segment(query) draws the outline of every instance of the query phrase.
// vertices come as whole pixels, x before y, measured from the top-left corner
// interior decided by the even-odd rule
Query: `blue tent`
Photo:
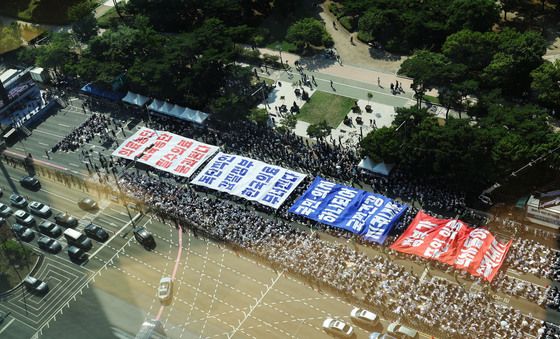
[[[383,162],[379,163],[375,163],[372,159],[366,156],[357,166],[361,168],[377,174],[382,174],[380,175],[388,176],[394,166],[394,164],[388,164]]]
[[[83,93],[94,96],[99,97],[115,102],[120,101],[125,95],[124,93],[114,92],[113,91],[105,90],[95,86],[90,83],[89,83],[82,87],[80,91]]]

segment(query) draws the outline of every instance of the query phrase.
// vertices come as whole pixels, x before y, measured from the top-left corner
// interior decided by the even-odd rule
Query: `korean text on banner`
[[[367,240],[379,243],[383,243],[394,224],[404,212],[407,207],[381,195],[375,194],[350,187],[329,182],[317,176],[308,189],[294,204],[288,211],[328,225],[344,229],[353,233],[361,235]]]
[[[212,155],[218,150],[218,147],[209,145],[165,131],[155,131],[147,128],[143,128],[126,140],[112,155],[126,158],[131,160],[137,157],[139,162],[150,166],[179,176],[190,177],[194,171]]]
[[[241,156],[231,155],[219,152],[207,165],[190,183],[207,187],[251,200],[273,208],[279,208],[291,193],[301,182],[305,178],[305,174],[300,173]]]
[[[487,229],[469,227],[461,221],[456,219],[439,219],[428,215],[422,211],[420,211],[403,234],[396,241],[390,248],[400,252],[414,254],[429,259],[436,260],[466,271],[475,276],[479,276],[486,280],[491,281],[499,269],[511,244],[511,240],[506,244],[499,242]]]
[[[141,154],[149,145],[153,144],[157,137],[156,131],[143,127],[127,139],[120,145],[117,148],[112,154],[112,156],[116,156],[132,160],[137,156]]]

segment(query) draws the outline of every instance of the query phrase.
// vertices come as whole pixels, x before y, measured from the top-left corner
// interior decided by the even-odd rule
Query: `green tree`
[[[263,108],[254,108],[250,111],[249,118],[250,120],[255,122],[255,123],[263,125],[267,123],[268,121],[269,116],[267,110]]]
[[[496,51],[498,43],[495,32],[488,32],[484,33],[467,30],[460,31],[448,36],[442,47],[442,53],[447,57],[454,62],[466,65],[470,70],[479,71],[485,67],[491,62],[492,58]]]
[[[87,42],[93,36],[97,35],[98,31],[98,25],[94,15],[94,9],[96,8],[96,4],[88,0],[77,3],[69,8],[68,9],[67,17],[72,21],[72,29],[78,40],[83,42]]]
[[[332,129],[325,120],[322,121],[316,124],[312,124],[308,126],[307,131],[308,136],[314,138],[321,139],[329,135],[330,134]]]
[[[330,44],[332,40],[326,31],[322,22],[316,19],[310,18],[305,18],[298,21],[291,25],[288,29],[286,37],[287,40],[294,43],[299,49],[304,49],[311,45],[317,46],[328,45]]]
[[[547,107],[552,108],[560,112],[560,60],[556,60],[555,62],[545,62],[540,66],[531,72],[532,81],[531,86],[532,90],[536,93],[538,100]]]
[[[281,125],[282,125],[290,129],[294,129],[295,128],[297,124],[297,120],[296,116],[292,114],[288,114],[288,115],[284,117],[281,121]]]
[[[74,58],[73,51],[72,53],[73,44],[69,34],[63,33],[51,33],[51,37],[50,42],[46,45],[42,46],[37,49],[37,58],[36,60],[39,66],[50,69],[53,69],[57,75],[62,74],[64,69],[71,64]]]
[[[490,30],[495,23],[499,21],[499,8],[494,0],[455,0],[450,2],[447,24],[450,28],[450,31],[457,31],[463,29],[468,29],[474,31],[480,31],[482,32]]]
[[[381,127],[371,132],[362,139],[360,145],[363,156],[369,156],[373,161],[378,162],[395,163],[400,161],[400,149],[402,145],[396,134],[394,127]]]

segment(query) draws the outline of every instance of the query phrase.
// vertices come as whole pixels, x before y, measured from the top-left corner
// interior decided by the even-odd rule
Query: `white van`
[[[72,245],[82,249],[86,251],[92,248],[92,241],[84,234],[74,229],[68,228],[63,233],[69,245]]]

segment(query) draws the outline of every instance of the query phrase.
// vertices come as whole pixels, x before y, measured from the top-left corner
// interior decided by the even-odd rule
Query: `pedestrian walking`
[[[378,87],[381,87],[380,82],[380,78],[378,75],[377,80]]]
[[[45,150],[45,155],[46,153],[47,159],[51,160],[50,159],[50,158],[48,150]]]
[[[352,34],[350,37],[350,41],[352,45],[354,45],[353,38]]]
[[[330,84],[331,88],[335,89],[334,88],[333,81],[331,80],[330,79]]]

